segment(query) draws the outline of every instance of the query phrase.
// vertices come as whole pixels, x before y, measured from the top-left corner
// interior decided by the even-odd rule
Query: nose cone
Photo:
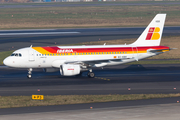
[[[7,66],[11,66],[11,64],[12,60],[8,57],[3,60],[3,64]]]

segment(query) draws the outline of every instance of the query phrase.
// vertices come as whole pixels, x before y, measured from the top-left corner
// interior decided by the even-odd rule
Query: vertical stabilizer
[[[137,40],[133,43],[132,44],[132,45],[139,46],[159,46],[160,44],[163,30],[166,16],[166,14],[157,14],[148,26],[143,32]]]

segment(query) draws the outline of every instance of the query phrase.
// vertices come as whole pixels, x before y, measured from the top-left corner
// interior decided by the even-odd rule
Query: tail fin
[[[148,26],[143,32],[137,40],[133,43],[132,44],[132,45],[139,46],[159,46],[161,41],[162,34],[165,20],[166,16],[166,14],[157,14]]]

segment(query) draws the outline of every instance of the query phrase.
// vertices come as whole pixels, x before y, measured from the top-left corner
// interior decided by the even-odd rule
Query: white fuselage
[[[31,47],[25,48],[20,49],[13,52],[14,55],[8,57],[4,60],[4,64],[11,67],[24,68],[59,68],[61,64],[65,64],[67,62],[91,61],[95,61],[100,60],[101,62],[93,64],[92,68],[93,67],[100,67],[108,65],[112,65],[123,64],[129,62],[131,62],[149,57],[156,55],[158,53],[148,53],[147,50],[153,48],[149,47],[145,47],[146,51],[142,50],[144,51],[142,52],[139,47],[135,47],[130,45],[105,45],[107,46],[102,45],[99,45],[95,46],[65,46],[67,47],[62,46],[58,46],[58,48],[57,53],[48,54],[42,53],[35,48]],[[75,50],[79,49],[77,50],[83,49],[83,52],[79,53]],[[109,49],[111,48],[112,49],[117,48],[116,51],[112,52],[113,51]],[[73,50],[73,52],[71,51],[63,52],[62,50]],[[62,49],[61,50],[61,53],[59,53],[58,49]],[[109,51],[104,52],[105,49],[108,49]],[[104,63],[103,60],[109,60],[108,62],[106,61]],[[101,52],[100,53],[98,49],[101,48]],[[92,49],[89,52],[88,49]],[[154,48],[152,49],[156,49],[158,48]]]

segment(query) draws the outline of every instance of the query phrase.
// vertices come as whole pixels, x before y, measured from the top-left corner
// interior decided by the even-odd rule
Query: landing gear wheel
[[[32,70],[34,69],[30,68],[28,70],[27,78],[29,78],[29,80],[32,76]]]
[[[32,77],[31,74],[28,74],[27,77],[28,78],[30,79]]]
[[[96,75],[92,72],[89,72],[88,75],[89,78],[94,78],[95,76]]]

